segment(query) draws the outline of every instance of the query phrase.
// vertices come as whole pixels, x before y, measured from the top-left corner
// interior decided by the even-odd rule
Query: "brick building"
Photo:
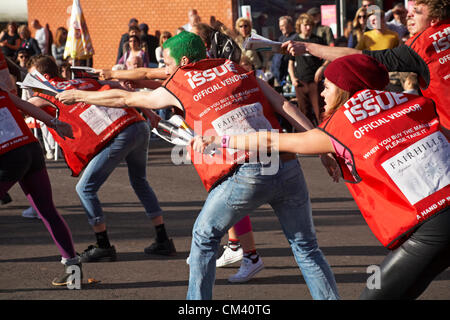
[[[115,63],[119,42],[122,34],[128,31],[128,21],[133,17],[139,20],[139,23],[147,23],[149,27],[149,33],[154,34],[156,30],[174,32],[179,27],[187,23],[187,13],[190,8],[196,8],[203,22],[209,23],[212,16],[230,28],[238,15],[237,11],[236,0],[164,0],[80,0],[82,8],[92,40],[95,52],[94,59],[94,68],[111,68]],[[70,17],[70,10],[73,0],[28,0],[28,24],[34,19],[38,19],[42,25],[49,24],[51,31],[55,34],[56,29],[61,26],[67,27],[67,23]]]

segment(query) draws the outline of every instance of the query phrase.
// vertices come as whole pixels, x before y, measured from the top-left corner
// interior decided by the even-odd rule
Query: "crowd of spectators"
[[[298,104],[300,109],[316,124],[320,122],[323,105],[323,100],[320,95],[322,88],[323,73],[328,62],[310,55],[291,57],[277,53],[273,54],[245,49],[242,43],[256,32],[251,19],[239,17],[230,28],[211,17],[210,24],[204,22],[196,9],[190,9],[187,14],[187,23],[174,30],[157,31],[153,34],[149,34],[149,26],[145,23],[141,23],[135,18],[130,19],[127,32],[122,35],[119,42],[115,64],[110,66],[116,70],[131,69],[142,67],[157,68],[165,67],[161,49],[164,41],[184,30],[197,33],[204,39],[210,57],[223,56],[219,42],[218,35],[228,41],[229,50],[234,51],[227,58],[238,61],[245,67],[255,71],[258,76],[266,81],[289,99]],[[282,16],[278,19],[281,36],[276,40],[283,42],[290,40],[313,42],[333,46],[351,47],[363,50],[379,50],[396,47],[411,37],[407,10],[401,2],[385,12],[376,6],[373,0],[364,0],[352,18],[345,22],[342,35],[336,38],[331,28],[321,24],[321,8],[314,7],[294,17],[289,15]],[[63,55],[68,32],[66,28],[60,26],[53,37],[48,24],[44,26],[35,18],[30,24],[34,37],[27,24],[19,25],[11,21],[0,34],[0,46],[4,55],[16,63],[23,75],[26,74],[26,63],[31,56],[43,53],[52,55],[63,73],[70,77],[67,71],[73,61],[63,59]],[[391,73],[390,91],[405,91],[405,80],[408,79],[408,89],[417,92],[418,86],[413,77],[408,74]]]

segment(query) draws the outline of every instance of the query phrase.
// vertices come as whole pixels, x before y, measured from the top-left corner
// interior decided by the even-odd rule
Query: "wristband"
[[[222,135],[221,143],[221,147],[224,148],[228,148],[229,144],[230,136],[226,135],[224,135],[223,137]]]

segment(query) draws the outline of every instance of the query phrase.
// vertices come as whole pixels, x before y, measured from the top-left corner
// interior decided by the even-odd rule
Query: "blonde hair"
[[[354,29],[359,29],[363,31],[365,28],[365,26],[361,25],[359,22],[359,16],[361,13],[365,13],[367,19],[367,12],[366,8],[362,7],[360,7],[357,11],[354,17],[352,25]]]
[[[17,29],[19,36],[23,31],[25,39],[27,39],[31,37],[31,33],[28,27],[26,26],[28,25],[23,24],[18,27],[18,31]]]
[[[248,19],[244,17],[240,17],[242,18],[237,19],[235,23],[235,28],[238,32],[239,30],[239,24],[242,22],[244,22],[248,24],[249,26],[250,31],[252,28],[252,24],[251,20]]]
[[[172,37],[172,34],[168,31],[163,31],[161,34],[159,41],[160,46],[162,47],[162,46],[164,42],[164,38],[166,38],[166,40]]]
[[[302,13],[297,19],[295,25],[296,32],[299,33],[301,32],[300,26],[303,24],[310,25],[314,25],[314,20],[312,16],[306,13]]]

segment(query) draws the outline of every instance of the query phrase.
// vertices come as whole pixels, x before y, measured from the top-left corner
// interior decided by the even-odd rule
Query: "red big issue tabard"
[[[74,135],[74,139],[67,138],[63,141],[53,129],[49,129],[58,145],[62,148],[66,162],[72,172],[72,176],[78,176],[83,169],[96,154],[101,151],[108,142],[128,126],[136,122],[145,120],[135,109],[115,108],[111,108],[81,103],[77,103],[73,105],[65,105],[51,96],[40,93],[36,95],[48,101],[59,109],[59,119],[72,125]],[[57,88],[66,90],[73,89],[96,91],[107,90],[111,88],[107,85],[103,86],[94,79],[80,79],[66,80],[55,78],[48,81]],[[55,115],[55,109],[51,107],[47,107],[43,109],[51,114]]]
[[[25,122],[22,114],[16,107],[6,92],[0,89],[0,156],[14,149],[33,142],[37,142],[37,140],[32,133]]]
[[[197,134],[208,135],[231,135],[251,132],[257,130],[279,130],[280,126],[270,104],[261,91],[253,72],[248,72],[232,61],[223,59],[206,59],[180,68],[165,82],[164,87],[177,97],[182,105],[186,122]],[[201,155],[195,152],[191,152],[192,161],[205,187],[208,191],[235,169],[238,163],[242,163],[250,154],[246,152],[227,149],[220,149],[214,156],[206,155]]]
[[[435,103],[438,116],[443,127],[450,130],[450,95],[448,91],[450,87],[450,20],[448,19],[438,24],[430,27],[421,33],[409,39],[405,44],[411,47],[424,61],[428,67],[430,75],[430,81],[428,88],[422,78],[420,81],[422,94],[426,97],[431,98]]]
[[[446,208],[450,202],[449,185],[450,180],[449,165],[449,142],[439,130],[439,123],[432,100],[420,96],[398,93],[370,90],[364,90],[356,93],[326,121],[320,125],[321,129],[349,150],[353,159],[352,173],[340,158],[338,158],[346,183],[360,210],[372,231],[382,244],[390,249],[396,248],[420,224]]]

